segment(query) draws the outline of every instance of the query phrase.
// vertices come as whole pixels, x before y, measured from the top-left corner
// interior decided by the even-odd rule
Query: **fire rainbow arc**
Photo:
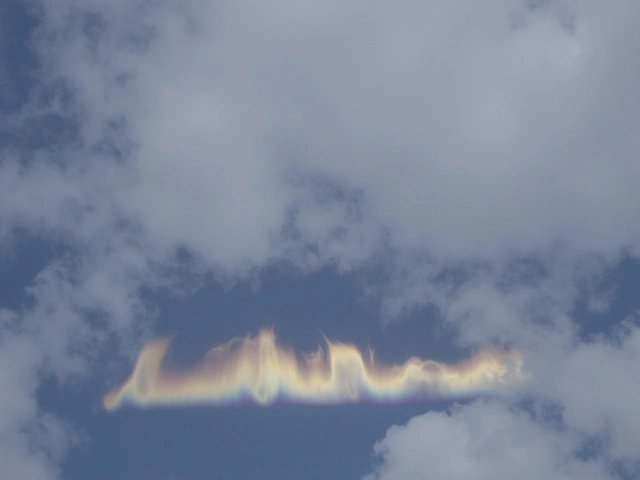
[[[144,346],[138,357],[133,372],[126,381],[109,392],[103,399],[105,410],[114,411],[125,405],[142,407],[204,405],[226,405],[249,400],[261,405],[268,405],[276,401],[315,404],[340,404],[364,401],[383,403],[395,403],[416,399],[459,399],[498,393],[525,379],[522,354],[517,351],[502,351],[488,347],[469,359],[453,365],[412,357],[403,364],[390,366],[378,365],[371,350],[365,355],[353,345],[326,339],[326,347],[307,354],[296,354],[294,350],[279,345],[273,330],[266,329],[253,336],[232,339],[225,344],[212,348],[198,365],[185,370],[175,370],[164,366],[166,356],[171,346],[171,338],[152,340]]]

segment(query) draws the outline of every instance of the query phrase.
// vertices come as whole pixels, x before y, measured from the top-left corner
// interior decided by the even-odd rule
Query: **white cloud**
[[[532,376],[532,390],[548,397],[563,406],[563,416],[566,424],[591,436],[601,435],[607,438],[611,455],[619,459],[640,461],[637,447],[640,443],[640,426],[635,399],[640,395],[640,328],[637,324],[626,322],[619,326],[614,339],[599,338],[588,343],[581,343],[571,348],[560,349],[556,352],[548,348],[544,350],[544,354],[531,358],[530,365]]]
[[[580,459],[575,453],[579,445],[575,436],[569,431],[555,429],[532,420],[528,414],[522,411],[513,411],[498,402],[486,401],[477,401],[466,406],[453,408],[450,413],[432,412],[413,418],[406,426],[390,428],[385,438],[374,446],[374,451],[384,462],[365,480],[434,480],[445,479],[458,480],[475,479],[480,480],[517,478],[528,479],[600,479],[615,478],[608,474],[600,462]]]
[[[101,124],[113,117],[125,119],[126,131],[137,148],[132,166],[137,182],[121,201],[160,241],[189,243],[213,262],[239,262],[244,256],[260,264],[280,250],[270,241],[282,225],[287,208],[302,194],[285,180],[291,167],[337,180],[347,188],[363,192],[369,235],[391,230],[394,246],[423,249],[441,259],[498,259],[567,242],[574,251],[616,254],[621,247],[636,246],[634,173],[638,173],[633,154],[639,148],[628,123],[637,121],[625,106],[634,86],[600,98],[630,73],[624,55],[635,55],[633,45],[623,46],[615,63],[605,54],[623,41],[625,28],[607,26],[610,15],[625,11],[615,3],[601,11],[595,2],[579,8],[568,1],[565,9],[575,17],[570,31],[549,7],[533,14],[512,1],[496,1],[481,8],[471,1],[435,6],[412,4],[401,7],[375,4],[366,9],[352,3],[288,9],[245,4],[220,8],[193,2],[182,16],[170,8],[138,16],[139,23],[119,22],[120,16],[135,17],[136,3],[122,4],[112,11],[97,7],[107,26],[94,55],[85,49],[82,35],[52,47],[56,70],[72,83],[82,106],[86,107],[88,139],[99,136]],[[298,217],[307,242],[321,245],[324,234],[303,227],[318,220],[316,210],[309,208]],[[154,39],[144,49],[124,41],[136,28],[151,24]],[[626,122],[622,130],[611,131],[615,122]],[[335,218],[348,232],[351,222]],[[514,15],[522,20],[519,28],[512,28]]]
[[[366,282],[387,320],[400,317],[417,306],[434,304],[465,346],[493,340],[533,349],[534,392],[563,403],[570,428],[599,433],[603,420],[612,429],[610,455],[631,456],[631,397],[587,396],[587,384],[579,380],[587,364],[603,388],[636,392],[630,362],[637,357],[634,331],[620,344],[574,345],[577,320],[570,316],[580,286],[616,265],[624,251],[637,256],[640,237],[636,180],[640,175],[637,102],[640,92],[639,48],[632,42],[640,7],[621,0],[528,2],[513,0],[391,3],[346,1],[281,3],[184,1],[174,2],[56,0],[41,3],[41,26],[35,42],[41,59],[40,86],[22,111],[6,120],[15,133],[44,112],[78,125],[78,140],[35,151],[22,146],[0,153],[0,239],[6,242],[17,227],[68,246],[67,256],[46,269],[32,287],[34,306],[8,314],[3,324],[0,355],[24,355],[13,345],[30,344],[22,375],[4,379],[27,411],[12,417],[23,423],[39,415],[34,397],[39,368],[46,363],[60,376],[87,370],[86,345],[98,346],[113,335],[135,344],[129,333],[144,330],[149,313],[138,294],[140,286],[189,290],[206,268],[227,279],[242,278],[273,262],[288,261],[305,270],[330,264],[339,271],[382,272]],[[536,441],[549,434],[562,453],[566,438],[489,403],[424,420],[462,431],[458,446],[473,445],[488,427],[471,418],[488,408],[515,438],[527,431],[550,476],[557,453]],[[565,477],[593,467],[570,458]],[[178,261],[176,251],[183,246],[196,260],[185,266]],[[497,459],[489,455],[484,460],[466,459],[481,470]],[[18,429],[0,424],[8,439]],[[562,363],[562,369],[544,363],[550,358]]]
[[[307,267],[333,261],[343,269],[358,268],[382,246],[429,255],[432,277],[446,267],[468,261],[500,262],[522,255],[545,255],[559,244],[574,256],[591,253],[616,257],[622,248],[636,248],[640,237],[635,216],[637,163],[634,154],[638,149],[628,100],[636,95],[630,64],[636,49],[624,42],[626,21],[616,25],[617,17],[632,18],[634,12],[624,3],[550,2],[533,10],[514,0],[495,1],[481,7],[468,0],[439,5],[374,3],[365,9],[353,2],[270,6],[251,4],[216,6],[208,2],[184,2],[180,13],[167,1],[154,10],[133,2],[83,4],[74,22],[63,23],[66,1],[47,7],[47,17],[65,33],[61,40],[46,43],[52,74],[61,75],[71,86],[82,112],[84,138],[91,144],[107,134],[105,124],[117,121],[134,150],[118,173],[128,178],[127,188],[114,200],[123,212],[139,222],[151,241],[167,246],[184,243],[211,264],[236,272],[285,256]],[[300,176],[337,185],[362,214],[344,216],[344,200],[320,201],[307,182],[291,181]],[[92,36],[82,35],[82,11],[97,13]],[[283,224],[296,240],[282,240]]]

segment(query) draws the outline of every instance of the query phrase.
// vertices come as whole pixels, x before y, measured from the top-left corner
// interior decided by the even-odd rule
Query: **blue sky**
[[[384,434],[389,425],[403,422],[425,410],[424,402],[395,405],[306,406],[291,404],[277,404],[266,408],[249,405],[230,407],[127,410],[108,415],[94,413],[93,408],[103,382],[90,389],[78,390],[54,403],[67,415],[76,417],[82,411],[83,423],[92,439],[88,446],[69,456],[66,470],[68,478],[173,478],[288,478],[356,478],[371,466],[371,445]],[[381,358],[402,361],[410,354],[444,351],[434,340],[427,323],[389,335],[397,341],[377,342],[380,331],[369,320],[370,313],[355,301],[351,283],[326,273],[313,275],[303,280],[270,274],[270,283],[256,293],[240,286],[228,294],[213,285],[204,288],[187,301],[162,300],[163,312],[157,320],[158,335],[179,332],[175,347],[184,362],[196,361],[210,346],[232,337],[255,331],[267,324],[274,326],[284,342],[312,351],[322,340],[318,328],[366,346],[365,339],[386,348],[378,352]],[[446,408],[449,402],[434,402],[433,407]],[[56,390],[53,386],[47,396],[54,397]],[[419,334],[426,340],[420,343],[416,338]]]
[[[284,3],[140,0],[5,1],[0,9],[0,463],[8,478],[36,480],[292,478],[386,480],[441,479],[631,479],[640,476],[640,335],[638,289],[640,278],[639,153],[640,48],[633,42],[640,8],[626,1],[512,0],[389,3],[337,1]],[[522,352],[525,378],[484,395],[341,405],[304,405],[296,401],[218,406],[102,409],[103,396],[129,376],[145,343],[172,334],[171,358],[174,366],[195,366],[212,347],[266,328],[273,327],[282,345],[311,353],[326,337],[375,350],[380,364],[401,364],[413,356],[453,365],[488,347]]]

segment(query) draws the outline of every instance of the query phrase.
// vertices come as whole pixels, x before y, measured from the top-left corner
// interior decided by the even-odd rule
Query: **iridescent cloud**
[[[456,398],[493,394],[525,379],[522,354],[517,351],[501,351],[490,348],[484,349],[471,358],[453,365],[412,357],[403,364],[388,366],[377,364],[372,351],[365,355],[354,345],[328,340],[325,348],[320,347],[315,352],[301,355],[279,344],[273,331],[265,328],[258,335],[232,339],[225,344],[212,348],[198,365],[183,370],[166,367],[163,362],[171,344],[171,339],[154,340],[145,345],[138,357],[133,373],[123,384],[115,388],[104,397],[103,403],[106,410],[114,410],[124,405],[149,406],[221,405],[247,400],[266,405],[278,400],[300,403],[319,404],[336,404],[362,401],[381,402],[399,402],[419,398],[429,399]]]

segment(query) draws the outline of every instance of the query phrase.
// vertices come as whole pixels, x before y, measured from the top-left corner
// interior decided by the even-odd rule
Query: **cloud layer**
[[[584,291],[606,300],[597,282],[625,256],[636,258],[640,241],[636,179],[640,177],[637,100],[640,96],[640,51],[632,40],[640,8],[631,2],[493,0],[480,6],[474,1],[371,3],[364,9],[359,2],[233,3],[58,0],[32,4],[38,22],[28,42],[38,60],[34,86],[20,108],[2,114],[6,144],[0,155],[0,240],[10,253],[22,234],[42,238],[62,251],[29,287],[30,301],[19,308],[2,310],[0,365],[19,365],[22,373],[2,372],[3,390],[13,392],[0,409],[0,443],[21,450],[10,456],[15,468],[33,468],[32,478],[47,478],[62,455],[40,440],[35,451],[27,442],[62,434],[63,427],[24,430],[47,416],[38,409],[35,394],[42,370],[63,378],[85,373],[93,355],[115,338],[123,347],[137,346],[154,312],[139,294],[143,287],[188,295],[207,271],[226,282],[258,276],[264,266],[285,262],[305,272],[325,266],[362,275],[364,296],[380,304],[383,321],[399,320],[410,310],[432,304],[463,346],[493,341],[528,349],[534,380],[521,395],[560,406],[564,431],[550,430],[525,414],[498,403],[476,404],[445,414],[431,413],[393,431],[376,447],[384,462],[373,478],[411,478],[427,457],[409,447],[426,443],[431,427],[445,430],[464,468],[499,477],[540,457],[537,473],[550,478],[605,478],[639,462],[632,399],[637,397],[638,326],[632,319],[613,337],[583,341],[573,305]],[[498,438],[497,430],[516,440],[504,462],[497,453],[473,450],[484,434]],[[571,449],[592,437],[605,440],[588,463]],[[468,478],[468,470],[450,471],[439,456],[433,458],[434,477]],[[502,426],[500,431],[477,418],[486,414]]]

